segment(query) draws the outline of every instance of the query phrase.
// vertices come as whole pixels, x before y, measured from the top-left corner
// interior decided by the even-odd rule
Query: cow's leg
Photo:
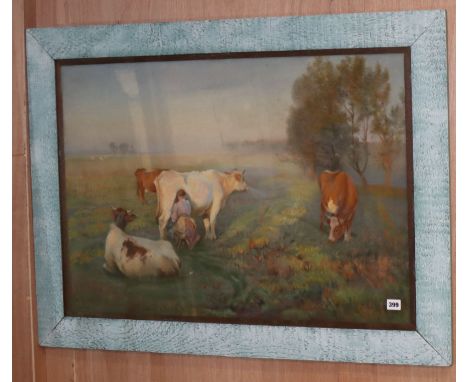
[[[354,216],[355,212],[353,212],[347,223],[346,229],[345,231],[344,240],[346,241],[350,241],[351,239],[351,229],[352,223]]]
[[[216,219],[221,207],[221,203],[220,202],[216,202],[214,201],[210,211],[210,218],[209,216],[210,224],[210,234],[209,238],[212,240],[216,240],[216,230],[215,232]]]
[[[117,271],[117,267],[116,265],[111,251],[106,248],[104,257],[105,261],[105,262],[103,265],[103,267],[107,272],[112,273],[116,273]]]
[[[213,219],[212,221],[210,217],[210,230],[209,237],[211,240],[215,240],[217,239],[216,235],[215,228],[216,217],[214,217],[214,221]]]
[[[210,221],[208,217],[209,216],[204,215],[203,218],[203,222],[205,230],[205,236],[209,238],[210,238]]]
[[[349,227],[348,227],[345,232],[344,237],[344,241],[350,241],[351,239],[351,231]]]
[[[160,239],[165,240],[167,239],[166,229],[168,222],[170,218],[173,202],[175,198],[176,191],[170,192],[173,190],[166,190],[165,194],[161,193],[157,196],[159,197],[157,201],[156,208],[156,216],[158,220],[159,226]]]
[[[146,203],[145,196],[145,192],[143,184],[139,181],[137,183],[137,194],[139,199],[142,204],[144,204]]]
[[[334,233],[335,228],[338,226],[339,222],[338,223],[338,218],[334,217],[331,217],[330,220],[330,228],[328,240],[331,242],[335,242],[336,240]]]
[[[323,206],[323,203],[321,203],[320,208],[320,230],[323,231],[323,223],[325,212],[325,210]]]
[[[167,238],[166,227],[170,217],[168,214],[162,213],[158,220],[159,222],[159,227],[160,239],[162,240],[166,240]]]
[[[351,226],[353,223],[354,216],[356,212],[356,210],[353,210],[349,216],[348,214],[348,219],[346,223],[345,237],[344,240],[346,241],[350,241],[351,239]]]

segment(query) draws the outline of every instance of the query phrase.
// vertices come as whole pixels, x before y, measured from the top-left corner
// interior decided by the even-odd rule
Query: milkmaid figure
[[[198,234],[195,220],[191,216],[191,204],[186,193],[183,189],[177,191],[175,200],[171,210],[170,226],[168,231],[175,241],[178,248],[183,243],[185,243],[189,249],[192,249],[200,239],[200,235]]]

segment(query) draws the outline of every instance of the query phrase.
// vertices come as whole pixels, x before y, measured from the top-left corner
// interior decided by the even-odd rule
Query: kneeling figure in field
[[[216,220],[219,213],[225,205],[227,200],[233,192],[242,192],[247,190],[247,185],[244,175],[245,171],[240,171],[236,170],[224,172],[215,170],[195,171],[182,173],[171,170],[169,171],[163,171],[159,177],[157,177],[154,183],[157,190],[158,199],[156,213],[159,224],[160,237],[165,239],[167,225],[171,217],[171,209],[174,204],[174,198],[178,190],[184,190],[190,199],[193,216],[201,216],[205,227],[206,237],[213,240],[216,240]]]
[[[189,249],[192,249],[200,239],[200,235],[198,234],[195,220],[191,216],[191,205],[186,193],[183,189],[177,190],[177,192],[175,201],[171,210],[171,217],[170,222],[172,226],[171,228],[172,234],[178,248],[183,243],[185,243]]]

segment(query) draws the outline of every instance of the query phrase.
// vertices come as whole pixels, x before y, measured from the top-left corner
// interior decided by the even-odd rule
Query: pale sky
[[[287,118],[291,104],[291,91],[294,81],[305,72],[307,66],[315,57],[284,57],[278,58],[229,59],[111,64],[62,66],[62,85],[65,152],[70,153],[102,153],[108,151],[110,142],[132,144],[137,152],[185,153],[222,150],[221,142],[263,139],[286,139]],[[374,65],[378,62],[389,70],[392,87],[391,101],[395,102],[404,83],[402,54],[365,54],[368,65]],[[337,62],[344,56],[327,56],[330,60]]]

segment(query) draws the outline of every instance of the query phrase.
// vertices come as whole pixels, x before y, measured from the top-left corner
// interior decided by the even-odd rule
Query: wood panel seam
[[[35,324],[36,320],[35,313],[35,305],[32,299],[35,298],[35,278],[34,274],[35,266],[34,258],[35,254],[34,249],[34,245],[32,239],[34,234],[32,225],[28,224],[27,229],[28,245],[27,243],[28,253],[28,268],[29,290],[30,304],[29,302],[30,316],[31,319],[30,326],[32,355],[32,372],[33,382],[36,382],[36,356],[37,348],[36,344],[37,334],[35,330]],[[25,183],[27,199],[27,219],[30,223],[32,220],[32,194],[30,173],[31,163],[30,153],[26,148],[26,143],[29,139],[29,111],[26,103],[24,106],[26,116],[25,121],[25,125],[23,129],[23,133],[25,137],[25,143],[23,143],[23,151],[22,155],[26,158],[26,166],[25,170],[26,174],[26,181]],[[23,72],[25,77],[24,88],[26,102],[28,102],[28,86],[27,71],[26,48],[26,28],[23,34],[23,52],[25,59],[25,67]]]

